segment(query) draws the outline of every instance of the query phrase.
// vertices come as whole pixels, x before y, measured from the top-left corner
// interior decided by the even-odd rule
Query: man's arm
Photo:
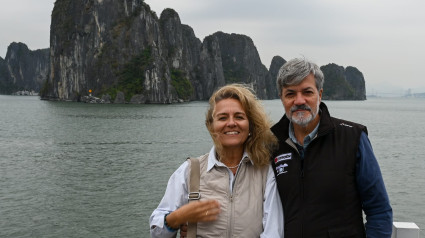
[[[358,158],[356,174],[356,178],[357,186],[361,199],[363,210],[366,215],[366,233],[368,238],[390,238],[392,233],[392,210],[378,163],[375,156],[370,142],[367,135],[363,132],[361,136],[357,154]]]

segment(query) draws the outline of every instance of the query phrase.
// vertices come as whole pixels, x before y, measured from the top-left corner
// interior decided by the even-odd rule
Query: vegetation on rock
[[[171,83],[172,85],[175,89],[179,98],[184,100],[188,100],[193,93],[193,89],[192,85],[188,79],[188,78],[184,76],[184,72],[179,70],[172,70],[171,75]]]
[[[128,101],[136,94],[143,94],[144,90],[144,86],[145,74],[146,70],[152,65],[153,59],[151,56],[151,48],[149,47],[140,54],[134,57],[128,62],[124,66],[123,70],[118,73],[119,82],[109,89],[103,90],[105,94],[109,94],[114,100],[118,91],[123,92],[125,96],[125,100]]]

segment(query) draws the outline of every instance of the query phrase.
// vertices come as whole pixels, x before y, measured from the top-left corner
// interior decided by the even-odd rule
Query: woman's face
[[[247,116],[239,100],[228,98],[230,99],[224,99],[220,101],[216,104],[213,116],[213,131],[216,137],[217,142],[221,144],[224,149],[234,149],[243,147],[246,140],[247,140],[249,133],[249,121]]]

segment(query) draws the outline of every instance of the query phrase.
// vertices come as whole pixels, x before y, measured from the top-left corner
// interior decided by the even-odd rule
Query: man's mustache
[[[299,110],[307,110],[311,112],[312,111],[311,107],[308,107],[310,106],[303,104],[305,105],[295,105],[291,107],[290,111],[293,112]]]

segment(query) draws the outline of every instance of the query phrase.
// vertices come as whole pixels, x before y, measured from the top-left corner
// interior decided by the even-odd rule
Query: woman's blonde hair
[[[214,113],[215,107],[218,102],[224,99],[229,99],[229,98],[238,100],[241,104],[248,118],[250,135],[245,143],[245,150],[249,155],[255,166],[260,167],[269,164],[272,151],[277,144],[277,140],[270,130],[271,123],[261,103],[257,98],[252,88],[247,85],[241,84],[232,84],[221,87],[210,97],[209,104],[209,108],[206,115],[206,126],[214,142],[218,154],[223,148],[217,140],[213,129]]]

